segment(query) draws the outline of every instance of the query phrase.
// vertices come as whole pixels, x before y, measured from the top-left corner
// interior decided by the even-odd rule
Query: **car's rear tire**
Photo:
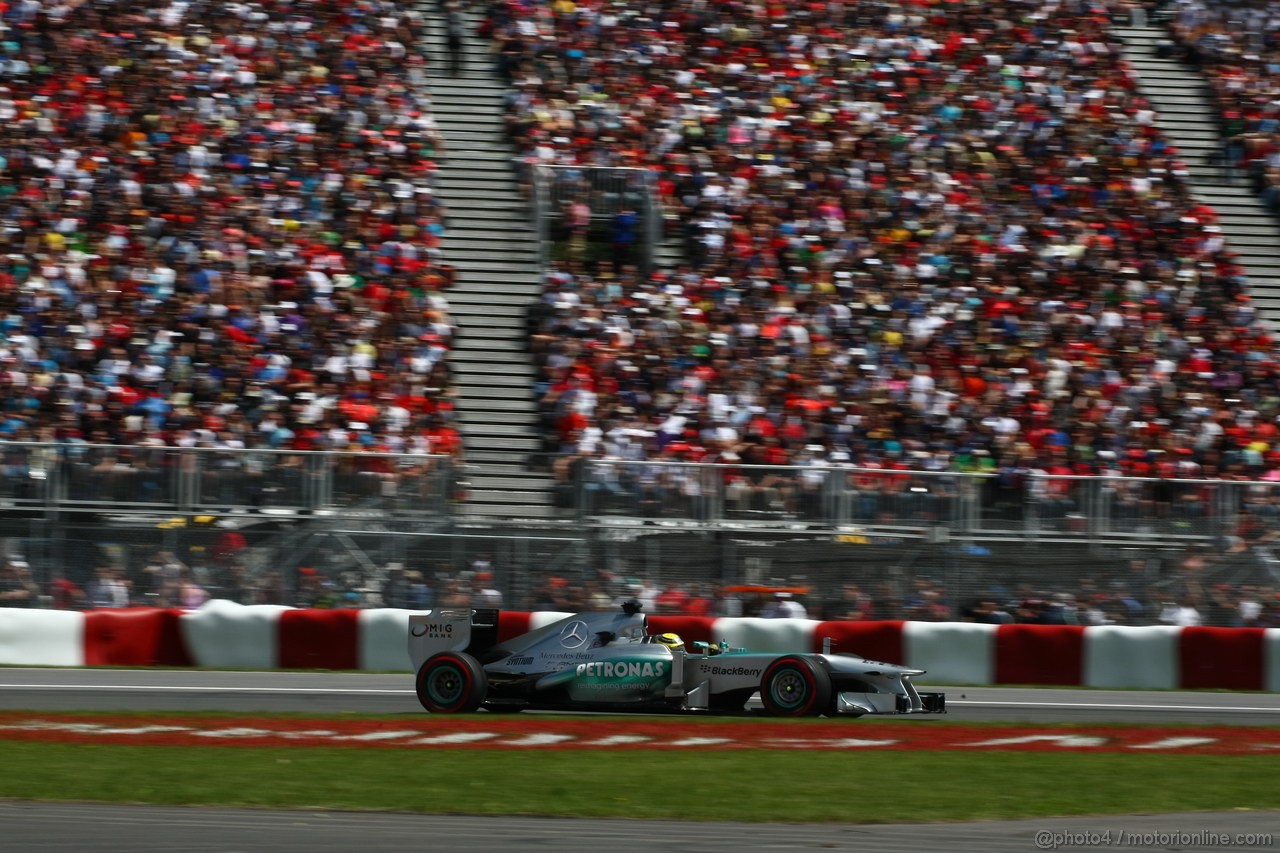
[[[433,713],[468,713],[476,711],[483,703],[487,690],[487,678],[483,668],[475,658],[463,652],[441,652],[428,659],[419,670],[416,679],[416,690],[419,701],[425,709]]]
[[[760,688],[761,700],[767,713],[774,716],[820,716],[831,706],[832,685],[829,673],[813,659],[799,656],[786,656],[776,660],[767,667],[762,677]]]

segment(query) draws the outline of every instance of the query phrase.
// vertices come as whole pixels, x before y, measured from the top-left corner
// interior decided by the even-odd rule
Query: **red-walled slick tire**
[[[487,677],[480,663],[472,656],[459,652],[441,652],[429,658],[418,671],[416,682],[416,690],[419,701],[425,709],[433,713],[468,713],[476,711],[483,703],[487,690]]]
[[[760,683],[760,696],[766,712],[774,716],[818,716],[825,712],[831,704],[832,686],[829,673],[811,658],[788,656],[776,660],[766,668]]]

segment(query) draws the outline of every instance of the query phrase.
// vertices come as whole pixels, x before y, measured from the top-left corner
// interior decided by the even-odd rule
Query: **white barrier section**
[[[359,653],[359,665],[362,670],[377,671],[402,671],[411,672],[413,668],[408,651],[409,627],[409,616],[426,611],[386,608],[361,611],[358,615]]]
[[[1178,638],[1181,630],[1178,626],[1090,626],[1084,632],[1083,678],[1086,686],[1095,687],[1141,689],[1173,689],[1179,686],[1180,676]]]
[[[293,608],[277,605],[259,605],[245,606],[224,600],[211,600],[198,610],[183,614],[180,619],[182,634],[196,666],[230,668],[274,669],[278,667],[279,613]]]
[[[1270,628],[1265,631],[1264,635],[1263,658],[1263,686],[1264,690],[1280,692],[1280,629]]]
[[[82,613],[73,611],[30,610],[14,608],[0,608],[0,664],[30,666],[81,666],[85,665],[84,646],[84,617]]]
[[[785,618],[773,619],[750,617],[728,617],[716,619],[712,626],[712,642],[727,640],[731,647],[746,649],[753,652],[770,652],[783,653],[808,652],[812,650],[813,636],[818,622],[814,620]]]
[[[991,684],[994,679],[996,625],[970,623],[938,623],[907,621],[903,627],[903,648],[907,666],[927,670],[927,675],[923,680],[933,684]]]
[[[540,611],[529,613],[530,618],[529,629],[531,631],[559,621],[575,614],[566,612]]]

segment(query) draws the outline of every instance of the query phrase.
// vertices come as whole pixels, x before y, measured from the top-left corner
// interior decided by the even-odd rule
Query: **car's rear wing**
[[[462,651],[478,656],[498,643],[499,611],[494,609],[442,608],[411,615],[409,621],[408,651],[415,671],[434,654],[445,651]]]

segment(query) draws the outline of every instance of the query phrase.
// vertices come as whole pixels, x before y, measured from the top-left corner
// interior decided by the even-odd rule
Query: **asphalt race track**
[[[409,674],[392,674],[23,668],[0,668],[0,710],[125,710],[336,713],[421,714]],[[1191,725],[1280,725],[1280,694],[1258,693],[1088,690],[1052,688],[946,687],[951,720],[966,722],[1047,723],[1157,723]],[[921,724],[938,718],[920,717]]]
[[[546,851],[738,851],[875,850],[893,853],[923,850],[1024,851],[1075,846],[1220,852],[1225,846],[1209,834],[1275,833],[1273,842],[1252,849],[1280,849],[1280,812],[1240,812],[911,825],[777,825],[511,817],[442,816],[302,810],[286,811],[68,803],[0,802],[5,850],[61,853],[150,849],[178,851],[306,851],[310,853],[378,849]],[[389,674],[98,669],[0,668],[0,710],[306,712],[422,715],[408,674]],[[947,687],[950,721],[1028,723],[1070,722],[1159,723],[1190,725],[1280,725],[1280,694]],[[1170,843],[1122,843],[1118,833],[1191,833]],[[1073,845],[1064,833],[1099,833],[1108,831],[1117,839],[1108,844]],[[937,724],[937,717],[919,717],[919,725]],[[850,720],[850,727],[868,725],[868,720]]]
[[[139,849],[211,853],[215,851],[298,851],[334,853],[358,850],[497,850],[524,853],[596,853],[600,851],[669,851],[673,853],[727,853],[739,851],[875,850],[884,853],[915,853],[919,850],[1024,852],[1056,847],[1048,842],[1061,839],[1056,849],[1091,846],[1067,844],[1066,833],[1187,833],[1190,837],[1171,844],[1148,843],[1104,845],[1123,849],[1221,851],[1230,847],[1221,843],[1194,844],[1195,833],[1212,840],[1214,834],[1277,833],[1275,842],[1241,849],[1275,849],[1280,843],[1280,812],[1237,812],[1098,818],[1067,818],[955,824],[846,826],[813,824],[781,825],[513,817],[508,818],[361,813],[0,802],[0,820],[7,850],[58,853],[131,853]]]

